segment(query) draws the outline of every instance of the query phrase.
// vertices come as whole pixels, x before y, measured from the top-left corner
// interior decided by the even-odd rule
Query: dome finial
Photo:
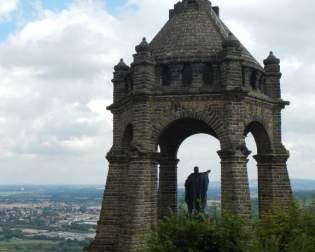
[[[272,51],[270,51],[269,56],[268,55],[267,59],[264,60],[264,64],[267,65],[276,64],[280,64],[280,59],[277,58]]]
[[[143,37],[142,42],[135,48],[137,53],[148,51],[150,51],[150,47],[148,43],[147,42],[145,37]]]
[[[122,57],[119,62],[114,68],[115,71],[129,71],[129,68],[125,63]]]

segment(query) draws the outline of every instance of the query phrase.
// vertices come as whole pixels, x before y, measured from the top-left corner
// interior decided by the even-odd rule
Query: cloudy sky
[[[112,117],[104,108],[112,102],[112,89],[111,80],[113,67],[122,56],[129,64],[136,45],[145,35],[150,41],[167,20],[169,10],[177,0],[0,0],[0,184],[68,184],[104,184],[107,172],[107,164],[104,157],[106,152],[110,149],[112,138]],[[308,0],[301,0],[297,2],[293,0],[213,0],[212,4],[221,6],[221,17],[242,42],[261,63],[271,49],[282,61],[283,77],[282,81],[283,97],[291,102],[291,106],[286,109],[283,115],[283,126],[284,142],[292,154],[288,164],[291,178],[302,178],[315,179],[315,85],[313,78],[315,71],[315,42],[314,15],[315,3]],[[195,163],[203,169],[213,168],[212,180],[220,180],[219,159],[215,153],[219,148],[218,142],[207,135],[199,135],[187,139],[180,148],[179,180],[183,181]],[[256,170],[252,159],[249,166],[250,178],[256,178]],[[255,148],[252,137],[246,142],[255,153]]]

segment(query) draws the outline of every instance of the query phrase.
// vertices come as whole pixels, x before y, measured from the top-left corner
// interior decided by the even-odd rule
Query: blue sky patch
[[[73,1],[71,0],[42,0],[43,2],[43,6],[45,9],[49,9],[54,11],[58,11],[63,9],[67,7],[65,6],[69,6],[67,5]]]
[[[117,12],[121,6],[122,6],[128,2],[127,0],[105,0],[105,3],[108,11],[113,14],[117,13]]]
[[[13,21],[9,21],[11,22],[5,22],[1,23],[0,21],[0,42],[4,40],[8,37],[10,33],[14,32],[16,29],[16,23]]]
[[[10,34],[18,30],[18,25],[24,24],[32,20],[37,17],[37,11],[35,5],[35,1],[21,0],[20,3],[19,10],[15,12],[12,16],[12,20],[8,21],[4,21],[0,22],[0,42],[6,40]],[[60,11],[66,8],[74,0],[42,0],[42,4],[43,8],[48,9],[54,11]],[[126,4],[129,0],[104,0],[107,9],[111,14],[116,15],[119,10],[119,8]]]

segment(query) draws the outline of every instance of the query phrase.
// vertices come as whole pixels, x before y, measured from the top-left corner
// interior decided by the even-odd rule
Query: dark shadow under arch
[[[244,132],[244,136],[247,136],[249,132],[250,133],[253,135],[256,143],[257,149],[257,154],[266,154],[271,152],[271,143],[270,138],[266,130],[264,125],[257,121],[253,121],[246,126]]]
[[[124,150],[128,150],[132,142],[133,138],[133,126],[132,124],[128,124],[126,128],[125,129],[122,140],[122,147]]]
[[[257,121],[253,121],[247,125],[244,131],[244,137],[251,133],[254,139],[256,146],[257,151],[257,155],[252,156],[250,159],[254,158],[257,162],[257,157],[267,155],[272,152],[271,145],[270,137],[264,125]],[[257,208],[259,217],[263,212],[262,208],[262,204],[263,198],[270,193],[266,191],[266,181],[271,181],[266,175],[266,167],[258,161],[257,164],[257,176],[255,176],[257,179],[257,189],[258,197],[256,201],[252,198],[252,210]],[[256,217],[258,216],[252,215]]]
[[[184,119],[179,119],[172,122],[167,126],[163,129],[159,137],[158,142],[161,148],[161,154],[163,155],[164,152],[172,152],[176,156],[179,147],[184,140],[193,135],[201,133],[208,134],[218,139],[218,137],[216,133],[208,124],[201,120],[189,118],[182,118]]]

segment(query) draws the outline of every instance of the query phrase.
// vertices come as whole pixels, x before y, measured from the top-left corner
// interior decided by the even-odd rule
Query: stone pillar
[[[260,154],[253,157],[257,160],[258,176],[258,183],[259,205],[259,210],[260,216],[270,211],[275,208],[287,209],[289,205],[292,200],[292,192],[286,164],[289,155],[288,153],[284,154]]]
[[[192,64],[193,74],[193,81],[192,86],[195,87],[199,88],[203,86],[203,72],[205,65],[206,64],[200,63],[194,63]]]
[[[244,218],[250,218],[251,211],[250,196],[248,178],[247,171],[247,167],[246,167],[248,160],[246,155],[240,151],[219,151],[218,153],[221,159],[221,198],[223,215],[225,212],[237,215]]]
[[[107,157],[109,164],[109,171],[107,176],[107,180],[102,203],[102,207],[100,216],[99,220],[97,224],[96,236],[94,240],[89,247],[85,249],[85,251],[92,252],[107,252],[115,251],[119,241],[120,229],[122,213],[123,204],[125,187],[124,175],[127,171],[128,161],[126,157],[122,155],[112,155],[110,152]]]
[[[242,59],[241,55],[242,55],[241,45],[239,41],[230,33],[227,39],[222,43],[223,51],[223,57],[220,70],[221,74],[222,89],[226,91],[236,90],[240,90],[243,86],[242,73]]]
[[[271,51],[270,54],[267,59],[264,60],[265,80],[265,86],[266,94],[271,97],[276,99],[280,99],[281,97],[281,93],[280,82],[282,74],[281,75],[280,68],[280,60],[274,56],[274,55]]]
[[[183,67],[183,64],[172,64],[168,66],[170,70],[170,74],[171,78],[170,86],[179,87],[183,86],[182,85],[182,75],[181,75]]]
[[[127,83],[126,82],[126,78],[130,70],[129,66],[127,66],[124,62],[122,58],[120,61],[114,68],[115,69],[114,76],[113,80],[112,80],[114,88],[114,96],[113,98],[114,102],[117,102],[126,96],[127,92],[126,87]]]
[[[127,193],[126,198],[122,199],[125,201],[125,212],[124,216],[126,216],[125,222],[121,231],[119,239],[119,245],[117,251],[124,251],[132,252],[145,251],[146,247],[146,238],[150,231],[156,226],[157,222],[157,158],[150,154],[141,153],[141,155],[133,156],[132,157],[129,164],[129,168],[127,185],[124,189]]]
[[[177,165],[179,160],[174,158],[160,158],[159,187],[158,195],[159,197],[159,218],[161,219],[166,216],[168,216],[172,213],[176,213],[177,209]]]
[[[134,54],[134,60],[131,66],[132,66],[133,75],[134,93],[139,94],[145,94],[151,92],[155,84],[155,63],[150,46],[144,37],[142,41],[136,48],[136,54]]]

